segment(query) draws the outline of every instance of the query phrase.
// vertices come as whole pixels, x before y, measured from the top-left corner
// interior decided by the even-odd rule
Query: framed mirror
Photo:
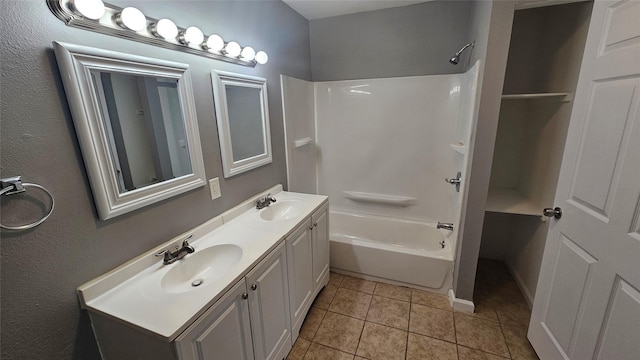
[[[214,70],[212,74],[212,81],[224,175],[227,178],[272,162],[266,79],[262,78]]]
[[[205,185],[205,175],[190,75],[189,65],[54,41],[53,45],[93,193],[100,219],[105,220]]]

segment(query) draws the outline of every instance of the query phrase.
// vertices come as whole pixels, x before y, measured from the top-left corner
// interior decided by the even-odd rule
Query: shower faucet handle
[[[461,173],[459,170],[456,175],[456,178],[452,178],[452,179],[445,178],[445,182],[456,186],[456,191],[458,192],[460,191],[461,177]]]

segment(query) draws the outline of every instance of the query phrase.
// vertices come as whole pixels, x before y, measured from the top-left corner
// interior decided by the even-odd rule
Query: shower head
[[[463,46],[460,50],[455,53],[455,54],[449,61],[451,64],[456,65],[459,63],[461,54],[466,48],[471,47],[473,48],[475,45],[475,41],[471,42],[473,43],[468,43]]]

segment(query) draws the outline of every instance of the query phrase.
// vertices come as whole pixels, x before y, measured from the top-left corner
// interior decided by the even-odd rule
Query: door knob
[[[248,294],[247,293],[243,293],[242,296],[242,298],[246,300],[247,298],[248,300]]]
[[[543,215],[547,217],[553,217],[557,219],[560,219],[562,216],[562,210],[560,207],[556,207],[554,208],[547,208],[543,209]]]
[[[257,284],[253,284],[252,286],[251,284],[251,290],[255,291],[257,288]]]

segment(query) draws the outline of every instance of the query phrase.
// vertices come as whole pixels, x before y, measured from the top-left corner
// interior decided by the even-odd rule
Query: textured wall
[[[115,267],[137,255],[219,214],[249,196],[286,180],[279,73],[310,80],[308,22],[280,1],[180,1],[130,1],[152,17],[168,16],[182,26],[199,25],[205,33],[217,32],[227,39],[265,49],[270,55],[269,64],[252,69],[68,27],[49,11],[44,0],[0,1],[1,51],[1,176],[22,175],[25,180],[45,185],[56,197],[56,208],[50,219],[31,231],[1,233],[1,359],[97,359],[99,355],[87,315],[79,308],[75,290],[77,286]],[[187,63],[191,67],[198,119],[207,178],[220,177],[223,197],[211,202],[209,191],[204,187],[108,221],[98,220],[78,143],[51,44],[55,40]],[[210,76],[212,68],[260,76],[268,78],[274,160],[271,164],[227,180],[223,179]],[[9,204],[3,204],[1,211],[10,213]]]
[[[472,166],[467,178],[465,191],[467,195],[464,205],[464,223],[460,224],[461,241],[458,245],[454,276],[454,291],[457,298],[472,301],[478,257],[480,252],[481,238],[484,220],[484,212],[489,184],[500,105],[515,2],[503,1],[486,2],[482,1],[476,3],[473,30],[477,35],[477,41],[472,60],[481,59],[484,63],[480,83],[481,94],[478,107],[477,124],[470,145]]]
[[[455,66],[448,61],[464,44],[474,40],[471,30],[471,26],[474,8],[474,1],[430,1],[421,4],[320,19],[310,21],[312,69],[313,81],[322,81],[422,75],[460,73],[466,71],[466,60],[470,54],[467,50],[460,64]]]

